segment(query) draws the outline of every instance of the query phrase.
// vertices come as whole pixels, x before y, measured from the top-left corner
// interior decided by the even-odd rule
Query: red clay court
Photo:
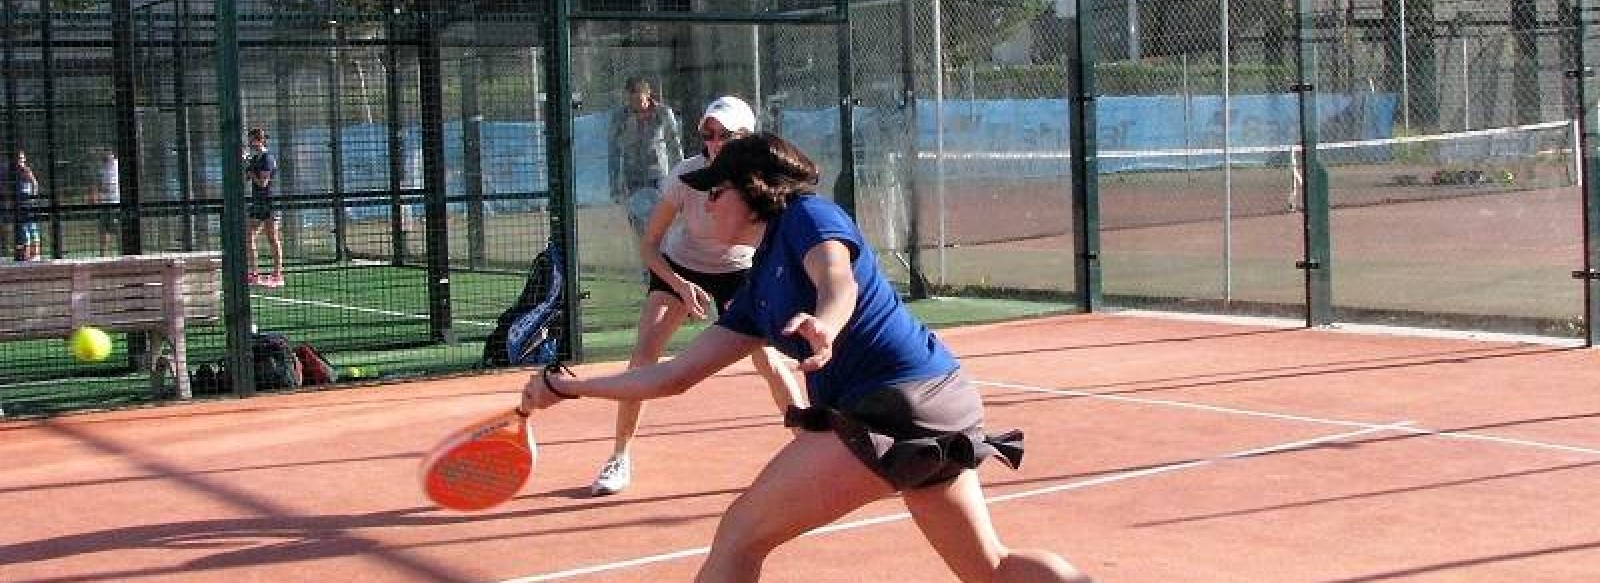
[[[1510,337],[1465,339],[1378,334],[1123,313],[1067,316],[942,331],[986,396],[991,429],[1026,428],[1028,456],[1020,473],[991,462],[982,470],[993,511],[1008,544],[1055,549],[1102,582],[1585,582],[1600,578],[1600,375],[1595,351]],[[726,371],[688,394],[651,404],[635,452],[635,486],[617,497],[587,498],[585,487],[610,447],[613,404],[589,399],[538,414],[541,455],[534,479],[519,498],[490,512],[463,514],[433,508],[419,492],[415,470],[422,453],[448,430],[513,403],[525,372],[1,423],[0,581],[39,583],[154,581],[386,581],[689,581],[720,514],[788,435],[758,379],[743,368]],[[953,581],[895,499],[881,501],[784,547],[770,560],[765,582]],[[584,375],[618,365],[578,366]]]

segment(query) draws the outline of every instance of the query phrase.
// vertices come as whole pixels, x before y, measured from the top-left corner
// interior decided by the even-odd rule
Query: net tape
[[[1571,147],[1537,150],[1528,140],[1543,131],[1570,128],[1574,124],[1569,120],[1555,121],[1439,134],[1320,143],[1317,147],[1318,152],[1429,143],[1473,145],[1439,153],[1440,163],[1454,163],[1479,158],[1508,157],[1571,152]],[[1220,158],[1227,156],[1246,158],[1297,153],[1305,149],[1299,143],[1260,146],[1231,146],[1227,148],[1184,148],[1129,150],[1103,150],[1098,153],[1099,159],[1146,160],[1161,158]],[[1072,156],[1069,150],[1053,151],[1025,151],[943,152],[942,157],[945,161],[978,162],[1066,161]],[[1168,164],[1132,164],[1118,167],[1123,170],[1135,170],[1173,168]],[[920,162],[937,162],[941,157],[941,153],[922,151],[916,155]]]

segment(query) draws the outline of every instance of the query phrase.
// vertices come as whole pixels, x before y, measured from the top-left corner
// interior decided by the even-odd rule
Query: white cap
[[[732,132],[740,131],[747,132],[754,132],[756,123],[755,115],[749,105],[740,98],[732,96],[722,96],[708,104],[701,119],[701,124],[708,118],[714,118],[721,124],[725,131]]]

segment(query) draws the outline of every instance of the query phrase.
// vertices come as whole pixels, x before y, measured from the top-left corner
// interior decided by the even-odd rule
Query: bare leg
[[[640,314],[636,343],[629,362],[629,369],[650,365],[658,362],[673,334],[681,325],[686,315],[683,304],[672,295],[664,292],[654,291],[648,295]],[[614,454],[627,454],[637,430],[643,407],[642,401],[619,401],[615,429]]]
[[[247,223],[246,255],[247,257],[248,273],[253,274],[258,273],[258,266],[256,238],[260,231],[262,223],[251,218]]]
[[[760,376],[765,380],[777,409],[781,414],[791,405],[802,408],[808,407],[809,401],[802,379],[785,363],[782,354],[769,346],[765,346],[751,354],[751,360]],[[798,436],[802,430],[793,427],[791,431]]]
[[[682,303],[669,293],[653,290],[647,296],[639,318],[636,342],[629,364],[630,369],[651,365],[658,361],[672,335],[680,326],[687,313]],[[613,454],[605,463],[590,488],[591,495],[599,496],[613,494],[627,488],[631,481],[632,465],[629,456],[632,442],[637,432],[643,409],[643,401],[618,401],[617,415],[615,420]]]
[[[962,581],[969,583],[1049,582],[1089,583],[1089,579],[1056,554],[1044,551],[1012,551],[1002,544],[993,526],[976,471],[963,471],[956,479],[945,484],[904,492],[904,499],[919,528],[935,549]]]
[[[281,236],[278,227],[278,220],[274,217],[264,221],[265,229],[269,241],[273,262],[273,276],[281,281],[283,272],[283,249]]]
[[[835,434],[828,432],[804,432],[777,453],[746,491],[730,506],[719,524],[710,552],[696,579],[696,583],[747,583],[758,581],[763,560],[779,545],[808,531],[827,524],[864,505],[893,493],[891,487],[853,456]]]

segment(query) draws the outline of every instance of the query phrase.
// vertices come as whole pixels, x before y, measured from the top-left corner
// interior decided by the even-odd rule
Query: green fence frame
[[[1600,175],[1600,157],[1596,151],[1600,137],[1600,111],[1588,104],[1592,96],[1596,69],[1590,62],[1591,52],[1587,46],[1593,24],[1588,17],[1593,10],[1585,0],[1573,0],[1573,31],[1576,68],[1567,72],[1567,76],[1575,86],[1577,110],[1573,114],[1579,125],[1579,148],[1581,152],[1583,211],[1583,264],[1581,269],[1573,272],[1573,277],[1579,280],[1584,287],[1584,339],[1587,347],[1594,347],[1600,340],[1600,331],[1596,330],[1595,322],[1600,321],[1600,277],[1600,185],[1594,178]]]

